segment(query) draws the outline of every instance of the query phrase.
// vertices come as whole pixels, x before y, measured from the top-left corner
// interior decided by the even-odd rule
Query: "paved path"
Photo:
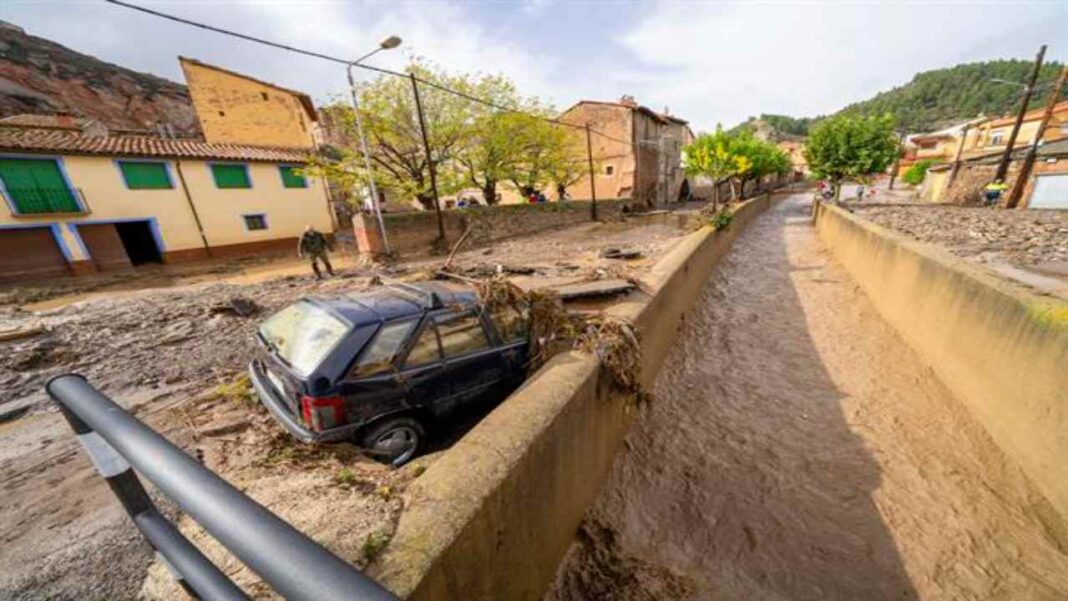
[[[571,599],[1068,599],[1068,531],[1022,473],[1008,461],[920,359],[877,314],[872,305],[821,244],[807,218],[807,196],[795,194],[758,219],[740,239],[706,288],[660,375],[653,401],[631,432],[610,478],[562,569],[552,598]]]

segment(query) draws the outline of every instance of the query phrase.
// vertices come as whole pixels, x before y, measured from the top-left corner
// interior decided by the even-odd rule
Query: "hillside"
[[[993,79],[1022,82],[1029,78],[1032,62],[1020,60],[998,60],[958,65],[954,67],[923,72],[916,75],[907,83],[876,95],[869,99],[849,105],[835,114],[868,115],[895,114],[901,127],[910,132],[933,131],[980,115],[1003,115],[1019,110],[1020,87],[989,81]],[[753,117],[737,127],[747,127],[776,139],[807,134],[808,127],[823,117],[807,118],[795,118],[778,115],[762,115],[758,118]],[[1060,63],[1052,62],[1044,65],[1040,73],[1040,84],[1054,82],[1061,67]],[[1037,108],[1046,102],[1049,91],[1048,87],[1031,100],[1030,108]]]
[[[130,70],[77,52],[48,40],[27,34],[19,27],[0,21],[0,117],[23,113],[45,113],[68,112],[81,116],[96,119],[110,126],[134,129],[150,127],[158,121],[170,123],[178,132],[192,133],[197,127],[191,103],[185,86],[159,77]]]

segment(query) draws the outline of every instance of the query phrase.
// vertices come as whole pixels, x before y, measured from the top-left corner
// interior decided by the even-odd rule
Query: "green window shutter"
[[[297,174],[297,167],[289,166],[279,166],[284,187],[289,188],[303,188],[307,187],[307,182],[304,176]]]
[[[246,164],[212,164],[211,169],[217,188],[251,188],[251,183]]]
[[[119,166],[128,189],[168,189],[173,188],[165,163],[159,162],[130,162],[120,161]]]
[[[0,159],[0,178],[3,182],[5,192],[18,214],[52,213],[73,213],[81,211],[73,192],[62,175],[57,159]]]

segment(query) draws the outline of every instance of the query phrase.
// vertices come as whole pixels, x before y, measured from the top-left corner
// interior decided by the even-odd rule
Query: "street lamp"
[[[375,179],[372,172],[370,154],[368,146],[362,125],[362,120],[359,109],[357,93],[352,68],[380,51],[398,47],[402,41],[400,37],[392,35],[382,41],[376,49],[347,64],[347,76],[350,89],[352,105],[354,110],[358,134],[364,161],[364,166],[368,180],[372,207],[377,220],[380,233],[386,254],[390,254],[391,250],[384,225]]]

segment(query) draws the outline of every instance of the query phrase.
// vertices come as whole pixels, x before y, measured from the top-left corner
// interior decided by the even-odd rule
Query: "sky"
[[[719,122],[728,127],[761,112],[806,117],[829,113],[907,81],[917,72],[975,61],[1003,58],[1032,59],[1041,43],[1049,44],[1047,60],[1068,60],[1068,1],[996,2],[757,2],[578,0],[374,0],[129,0],[161,11],[328,54],[355,58],[374,48],[380,40],[395,33],[404,39],[401,48],[377,54],[368,63],[399,70],[412,56],[421,56],[455,72],[504,74],[514,80],[524,94],[538,96],[563,109],[582,99],[615,100],[626,94],[651,107],[687,119],[697,131],[713,129]],[[187,56],[311,94],[319,104],[346,94],[344,67],[173,23],[96,0],[2,0],[0,18],[25,28],[27,32],[122,66],[182,82],[177,55]]]

